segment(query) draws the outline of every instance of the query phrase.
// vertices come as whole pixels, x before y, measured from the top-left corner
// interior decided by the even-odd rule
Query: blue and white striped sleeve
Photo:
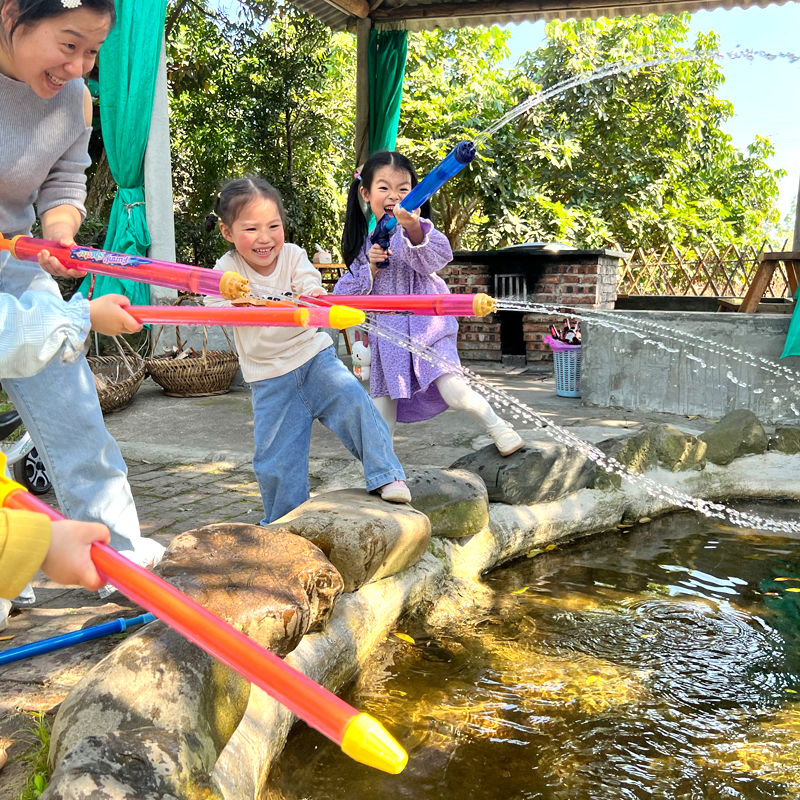
[[[54,358],[58,357],[62,363],[73,363],[83,354],[86,339],[91,328],[89,303],[78,293],[68,303],[49,293],[29,291],[18,298],[8,294],[0,294],[0,378],[30,377],[43,369]]]

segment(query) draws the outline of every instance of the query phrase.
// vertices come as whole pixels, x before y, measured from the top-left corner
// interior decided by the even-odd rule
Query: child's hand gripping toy
[[[370,375],[371,353],[368,340],[368,334],[355,331],[355,340],[352,347],[353,370],[354,374],[359,380],[364,381],[368,380]]]

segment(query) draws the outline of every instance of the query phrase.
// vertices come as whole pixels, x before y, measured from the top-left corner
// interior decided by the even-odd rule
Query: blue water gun
[[[421,181],[398,204],[407,211],[411,211],[422,206],[443,184],[453,177],[475,158],[477,151],[473,141],[462,141]],[[376,226],[371,235],[371,244],[379,244],[384,250],[388,249],[392,234],[397,224],[396,217],[385,214]],[[390,263],[388,259],[378,264],[379,268],[387,267]]]

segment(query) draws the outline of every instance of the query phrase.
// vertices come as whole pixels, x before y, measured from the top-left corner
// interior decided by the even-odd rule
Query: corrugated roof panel
[[[761,7],[784,4],[791,0],[768,0],[676,0],[672,2],[627,2],[610,3],[597,0],[541,0],[534,11],[517,12],[512,9],[516,3],[499,0],[488,13],[486,0],[385,0],[371,15],[378,29],[403,29],[414,31],[498,24],[502,25],[558,19],[607,17],[688,12],[694,13],[701,10]],[[295,5],[329,26],[333,31],[352,30],[356,19],[325,0],[294,0]],[[387,13],[400,8],[421,14],[417,18],[402,20],[386,20]],[[443,6],[448,10],[443,14],[436,8]],[[469,6],[479,6],[472,14]]]
[[[355,25],[355,18],[337,8],[325,0],[293,0],[293,4],[300,9],[308,13],[316,19],[324,23],[335,32],[347,30],[349,24]]]

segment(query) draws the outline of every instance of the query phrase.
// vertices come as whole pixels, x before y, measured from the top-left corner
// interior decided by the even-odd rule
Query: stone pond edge
[[[525,506],[490,503],[490,522],[481,532],[464,539],[434,539],[423,559],[401,573],[362,587],[359,591],[341,596],[325,631],[307,635],[285,661],[334,692],[341,688],[357,671],[377,645],[390,634],[403,614],[425,603],[432,607],[460,582],[475,583],[483,573],[538,548],[608,530],[624,520],[658,516],[676,508],[667,501],[652,496],[638,486],[625,482],[620,490],[582,489],[556,501]],[[246,713],[217,760],[213,776],[226,800],[258,800],[272,765],[282,750],[294,719],[290,712],[256,687],[252,687]],[[725,467],[709,464],[702,471],[674,473],[661,468],[647,471],[647,476],[670,488],[704,500],[719,501],[727,498],[800,500],[800,456],[771,451],[764,454],[741,457]]]

